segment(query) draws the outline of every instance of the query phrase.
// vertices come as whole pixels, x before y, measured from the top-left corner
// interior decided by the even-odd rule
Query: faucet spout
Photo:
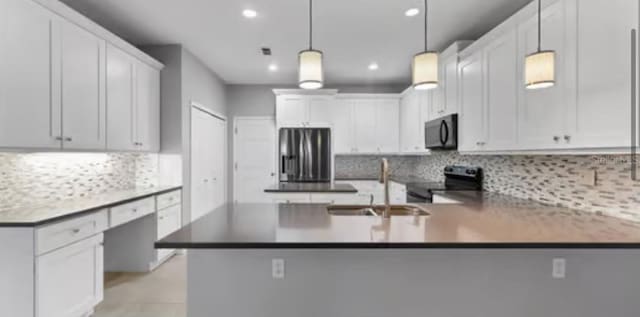
[[[384,205],[383,218],[390,218],[391,210],[390,206],[389,191],[390,191],[389,186],[389,163],[387,159],[383,157],[381,164],[381,172],[379,182],[384,184]]]

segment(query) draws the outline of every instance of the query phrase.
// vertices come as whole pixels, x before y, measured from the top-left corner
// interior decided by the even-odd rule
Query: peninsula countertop
[[[156,243],[156,248],[229,249],[282,248],[299,249],[322,248],[338,249],[345,248],[574,248],[640,248],[640,224],[618,218],[545,205],[504,195],[482,192],[476,194],[448,192],[447,196],[461,204],[421,205],[429,211],[430,216],[392,216],[389,220],[371,216],[339,216],[327,214],[326,205],[300,204],[228,204],[217,209]]]
[[[290,183],[281,183],[277,184],[265,189],[265,192],[270,193],[357,193],[357,189],[349,184],[331,183],[333,182],[321,183],[298,183],[292,182]]]
[[[131,201],[181,189],[182,185],[164,185],[146,188],[136,188],[92,194],[85,197],[66,200],[37,206],[25,207],[0,211],[0,227],[32,227],[42,225],[96,210],[113,206]]]

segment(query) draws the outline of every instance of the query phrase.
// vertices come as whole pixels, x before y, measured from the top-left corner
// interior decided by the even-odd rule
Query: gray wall
[[[209,317],[213,311],[217,317],[290,317],[313,316],[349,317],[416,317],[455,317],[466,316],[491,317],[637,317],[640,310],[640,265],[640,253],[635,250],[426,250],[190,250],[188,265],[188,309],[190,317]],[[566,279],[552,279],[552,260],[557,257],[566,258]],[[275,280],[271,276],[271,259],[285,259],[285,279]]]
[[[234,159],[233,156],[233,126],[234,118],[240,116],[271,116],[275,117],[275,96],[272,90],[277,88],[288,89],[293,89],[297,86],[275,85],[228,85],[226,92],[227,101],[228,131],[228,163],[229,172],[228,183],[228,197],[229,201],[233,201],[233,174],[232,172]],[[325,88],[332,89],[337,89],[342,93],[398,93],[406,89],[407,85],[345,85],[343,86],[331,86]]]
[[[161,74],[162,101],[161,108],[161,153],[159,157],[159,170],[161,182],[165,179],[177,180],[184,185],[184,197],[190,197],[190,147],[190,133],[191,125],[190,110],[192,101],[222,116],[227,116],[227,108],[226,87],[224,82],[219,76],[196,57],[180,45],[143,46],[142,49],[166,65]],[[183,206],[183,220],[187,223],[190,219],[190,199],[184,199]]]

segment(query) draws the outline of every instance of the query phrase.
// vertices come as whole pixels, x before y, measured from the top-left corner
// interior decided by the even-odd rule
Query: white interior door
[[[225,188],[224,165],[226,158],[226,149],[224,140],[226,123],[225,120],[211,114],[196,107],[192,107],[191,134],[191,185],[190,189],[191,195],[191,222],[197,219],[225,203],[226,192]]]
[[[256,117],[245,117],[243,118],[236,118],[234,130],[235,135],[234,140],[234,201],[237,203],[266,202],[270,202],[269,198],[263,191],[268,187],[274,185],[277,181],[276,148],[276,132],[274,118]]]

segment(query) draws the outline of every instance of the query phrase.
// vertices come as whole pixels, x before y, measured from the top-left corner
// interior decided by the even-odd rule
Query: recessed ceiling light
[[[421,11],[417,8],[411,8],[406,11],[405,14],[408,17],[413,17],[419,14],[420,12]]]
[[[373,62],[370,65],[369,63],[368,69],[371,70],[377,70],[379,69],[379,65],[377,63]]]
[[[243,11],[242,14],[245,18],[253,18],[257,17],[257,12],[255,10],[247,9]]]
[[[270,64],[268,67],[269,71],[274,72],[278,70],[278,65],[274,63]]]

